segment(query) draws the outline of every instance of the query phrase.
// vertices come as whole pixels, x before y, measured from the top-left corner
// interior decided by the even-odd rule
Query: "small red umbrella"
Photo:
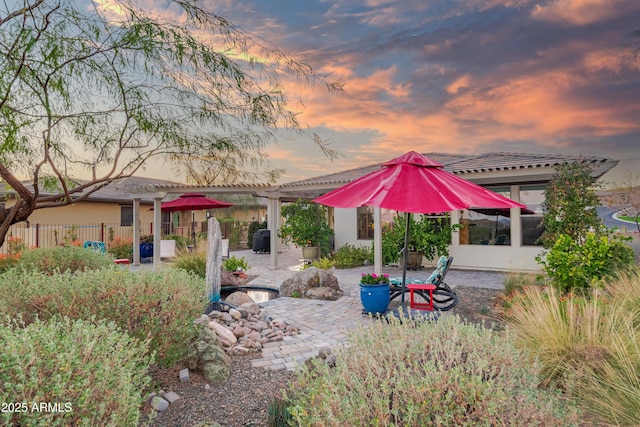
[[[445,171],[443,165],[414,151],[411,151],[381,165],[381,169],[370,173],[324,195],[313,200],[328,206],[343,208],[354,208],[366,205],[407,212],[407,222],[403,255],[407,252],[409,228],[409,213],[439,213],[471,208],[509,208],[513,207],[526,208],[526,206],[498,194],[476,184]],[[402,302],[404,302],[404,290],[406,278],[406,263],[404,265],[402,287]]]
[[[161,204],[161,210],[170,211],[180,211],[199,210],[223,208],[231,207],[234,204],[207,197],[203,194],[199,193],[186,193],[181,195],[176,200],[165,202]]]
[[[194,215],[193,211],[198,210],[202,210],[224,208],[234,206],[234,204],[207,197],[203,194],[193,192],[195,193],[186,193],[181,195],[176,200],[165,202],[161,204],[161,210],[172,212],[175,211],[192,211],[192,222],[191,227],[192,237],[195,243]]]

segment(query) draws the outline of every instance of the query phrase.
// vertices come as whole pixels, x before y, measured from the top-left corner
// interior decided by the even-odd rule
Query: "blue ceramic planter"
[[[360,283],[360,293],[361,301],[366,312],[374,314],[378,314],[386,312],[390,301],[390,288],[389,284],[364,284]]]

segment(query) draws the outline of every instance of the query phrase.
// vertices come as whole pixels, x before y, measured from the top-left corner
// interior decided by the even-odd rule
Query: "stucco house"
[[[129,193],[129,188],[141,188],[166,185],[177,186],[184,185],[176,182],[135,176],[118,180],[96,191],[87,198],[65,206],[35,210],[27,221],[13,225],[10,230],[10,236],[18,237],[31,246],[45,247],[54,245],[72,237],[80,241],[99,241],[108,242],[112,237],[132,238],[134,220],[132,199]],[[207,211],[181,212],[163,212],[161,214],[162,234],[177,234],[190,235],[190,221],[195,221],[197,231],[201,231],[207,219]],[[241,221],[262,220],[266,215],[266,206],[263,201],[254,199],[248,200],[232,195],[228,195],[228,201],[237,205],[231,208],[216,210],[216,216],[233,218]],[[142,197],[140,201],[140,208],[137,221],[142,235],[153,234],[153,197]],[[7,208],[16,203],[16,194],[10,189],[3,187],[0,191],[0,203],[4,203]],[[168,201],[180,195],[172,194],[162,201]]]
[[[500,212],[484,210],[451,212],[451,221],[455,224],[462,224],[463,228],[453,236],[450,251],[455,260],[455,268],[512,271],[539,271],[540,267],[534,260],[542,248],[535,243],[541,231],[539,226],[542,214],[541,205],[544,199],[544,191],[549,180],[556,172],[556,166],[569,162],[577,162],[590,165],[594,177],[599,177],[615,166],[619,161],[606,158],[496,152],[480,154],[423,153],[424,155],[442,163],[447,171],[528,205],[528,210],[512,209],[508,212]],[[273,237],[279,228],[281,203],[301,198],[312,199],[350,182],[379,168],[380,163],[368,166],[275,186],[266,185],[201,187],[162,185],[135,188],[131,189],[131,196],[134,200],[134,216],[136,201],[151,197],[158,206],[167,195],[190,191],[200,191],[210,193],[250,194],[267,200],[268,227]],[[329,209],[329,221],[335,232],[335,248],[345,244],[370,245],[374,238],[376,228],[381,229],[384,221],[388,221],[393,213],[369,207],[363,207],[356,209]],[[280,239],[271,239],[271,264],[274,269],[278,266],[277,254],[282,248]],[[376,253],[376,269],[381,268],[381,256]],[[159,233],[153,237],[160,241]]]

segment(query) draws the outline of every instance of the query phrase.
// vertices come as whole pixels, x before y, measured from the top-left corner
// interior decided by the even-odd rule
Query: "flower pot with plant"
[[[360,296],[365,312],[375,314],[380,314],[386,312],[390,301],[390,291],[389,276],[385,274],[384,275],[370,274],[363,274],[360,280]]]
[[[330,253],[330,243],[333,232],[328,224],[327,217],[327,211],[324,206],[302,199],[297,200],[297,201],[282,207],[281,214],[284,220],[284,222],[279,231],[278,236],[285,241],[291,241],[297,246],[303,248],[317,248],[315,249],[309,249],[307,254],[303,255],[307,259],[317,259]]]

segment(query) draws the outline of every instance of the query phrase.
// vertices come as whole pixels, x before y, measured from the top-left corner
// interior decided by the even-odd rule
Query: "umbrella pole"
[[[409,237],[410,217],[411,213],[407,212],[406,216],[405,235],[404,246],[402,250],[403,258],[403,273],[402,277],[401,300],[401,305],[404,306],[405,300],[406,273],[407,269],[407,263],[408,247]]]

